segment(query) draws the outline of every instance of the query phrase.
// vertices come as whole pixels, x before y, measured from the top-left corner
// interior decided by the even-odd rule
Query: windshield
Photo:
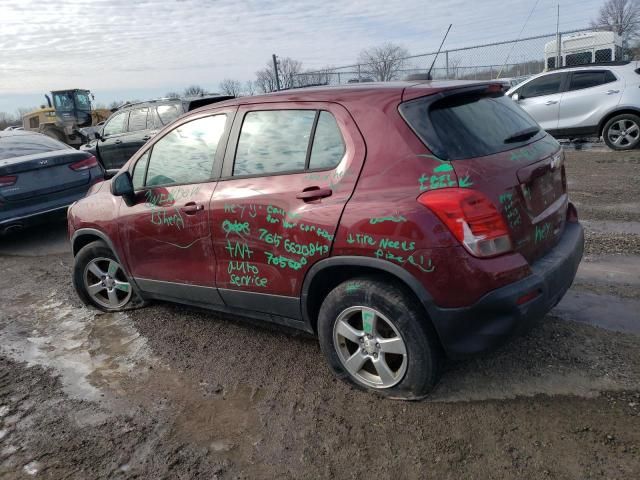
[[[454,160],[486,156],[517,147],[532,140],[540,138],[546,134],[527,113],[508,97],[501,94],[474,94],[451,95],[434,102],[426,96],[401,105],[400,110],[406,121],[431,150],[442,159]]]
[[[84,92],[59,92],[53,94],[54,104],[56,111],[67,112],[71,112],[75,109],[83,111],[91,111],[91,106],[88,94]]]

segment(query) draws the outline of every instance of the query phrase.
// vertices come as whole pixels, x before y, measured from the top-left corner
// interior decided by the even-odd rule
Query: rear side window
[[[571,78],[568,90],[570,91],[583,89],[601,85],[615,81],[616,81],[616,78],[610,71],[606,70],[604,71],[586,71],[574,72],[571,74]]]
[[[103,130],[103,135],[111,135],[123,133],[126,129],[126,123],[129,112],[122,112],[115,115],[110,119],[106,123]]]
[[[339,164],[345,152],[345,146],[343,138],[337,123],[333,115],[326,111],[321,111],[319,115],[315,132],[313,142],[309,164],[309,169],[320,169],[333,168]]]
[[[4,136],[0,137],[0,160],[35,154],[43,153],[60,150],[69,149],[70,147],[56,140],[41,134],[35,134],[31,135],[18,135]]]
[[[129,126],[128,131],[133,132],[147,129],[147,122],[148,108],[141,108],[139,109],[135,109],[131,111],[129,119]]]
[[[562,77],[561,74],[553,74],[547,75],[532,80],[526,84],[517,92],[522,99],[558,93],[560,89]]]
[[[485,156],[512,149],[540,138],[545,135],[533,119],[512,100],[501,94],[490,95],[476,94],[452,95],[434,102],[427,96],[400,105],[401,113],[409,125],[435,155],[442,159],[453,160]],[[519,141],[513,141],[525,131],[534,133]]]
[[[260,175],[291,171],[301,171],[305,169],[308,147],[316,114],[316,110],[274,110],[272,111],[258,111],[248,112],[244,118],[236,152],[233,175]]]
[[[177,105],[158,105],[156,109],[158,116],[163,126],[167,125],[177,118],[183,112],[179,111],[179,110]]]
[[[148,170],[146,176],[146,186],[153,186],[195,183],[207,181],[211,178],[214,159],[219,141],[224,131],[226,120],[226,115],[216,115],[195,120],[179,126],[168,133],[153,146],[148,164]]]

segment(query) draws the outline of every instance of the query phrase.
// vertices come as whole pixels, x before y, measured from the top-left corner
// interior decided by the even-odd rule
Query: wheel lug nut
[[[373,356],[374,358],[378,358],[378,354],[376,353],[374,353]]]
[[[375,348],[380,348],[380,344],[378,343],[377,342],[375,346],[377,347]]]

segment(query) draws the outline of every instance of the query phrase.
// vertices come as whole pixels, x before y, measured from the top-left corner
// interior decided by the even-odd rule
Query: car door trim
[[[136,277],[135,281],[138,285],[144,296],[164,300],[187,301],[199,304],[206,304],[211,305],[224,304],[223,300],[219,293],[217,288],[213,287],[149,279]]]

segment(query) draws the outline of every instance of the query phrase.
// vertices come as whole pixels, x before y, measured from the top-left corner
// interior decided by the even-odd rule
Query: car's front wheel
[[[630,150],[639,146],[640,142],[640,117],[633,114],[621,114],[610,119],[605,125],[603,131],[603,139],[607,146],[614,150]]]
[[[342,283],[329,293],[321,307],[318,320],[318,334],[321,348],[332,370],[337,377],[358,387],[368,389],[391,398],[410,400],[422,398],[432,389],[438,379],[442,357],[439,343],[435,333],[424,313],[413,297],[397,285],[372,277],[362,277]]]
[[[101,241],[95,241],[85,246],[79,251],[74,260],[73,283],[80,298],[85,304],[93,306],[105,311],[120,311],[132,306],[135,299],[135,294],[122,266],[107,245]]]

